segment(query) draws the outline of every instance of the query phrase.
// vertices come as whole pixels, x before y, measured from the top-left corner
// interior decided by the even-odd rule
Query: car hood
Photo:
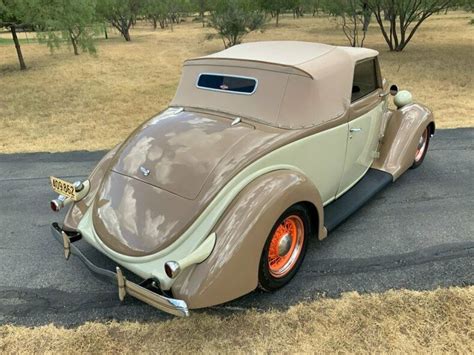
[[[122,146],[112,166],[113,171],[122,175],[136,179],[187,199],[194,200],[198,195],[207,179],[221,160],[248,134],[255,128],[247,124],[231,125],[231,120],[227,118],[172,109],[168,110],[152,119],[139,128]]]

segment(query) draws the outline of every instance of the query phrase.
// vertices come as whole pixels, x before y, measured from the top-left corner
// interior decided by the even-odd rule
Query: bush
[[[218,0],[215,9],[211,14],[209,25],[215,29],[223,40],[225,48],[228,48],[241,43],[244,36],[253,31],[262,30],[266,22],[266,16],[257,6],[254,1],[248,0]]]

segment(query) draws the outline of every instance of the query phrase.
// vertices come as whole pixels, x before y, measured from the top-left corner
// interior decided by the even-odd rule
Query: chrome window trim
[[[197,78],[195,86],[199,89],[230,94],[245,95],[249,96],[254,94],[258,87],[259,83],[258,78],[235,75],[228,74],[222,73],[217,73],[203,72],[205,73],[200,73]],[[198,84],[200,79],[202,75],[206,75],[221,76],[235,78],[246,79],[255,81],[255,86],[252,92],[249,93],[226,90],[215,89],[201,86]]]

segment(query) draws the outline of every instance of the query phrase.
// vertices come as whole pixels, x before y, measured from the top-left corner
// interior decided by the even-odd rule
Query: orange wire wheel
[[[306,236],[309,235],[310,219],[307,211],[303,205],[296,204],[286,210],[280,218],[275,223],[268,237],[262,252],[259,268],[259,287],[265,291],[273,291],[283,286],[290,281],[297,271],[303,260],[307,246]]]
[[[276,278],[284,277],[295,265],[301,252],[305,236],[303,222],[299,216],[291,215],[283,220],[276,229],[273,234],[270,244],[268,256],[268,263],[270,274]]]
[[[430,128],[426,127],[419,139],[412,168],[416,168],[420,166],[422,163],[425,157],[427,152],[430,139]]]

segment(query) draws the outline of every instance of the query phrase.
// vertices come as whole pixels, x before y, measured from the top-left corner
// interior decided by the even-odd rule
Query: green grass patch
[[[38,40],[35,38],[19,38],[20,45],[21,44],[33,44],[38,43]],[[9,38],[4,38],[0,37],[0,45],[14,45],[14,43],[13,39]]]

